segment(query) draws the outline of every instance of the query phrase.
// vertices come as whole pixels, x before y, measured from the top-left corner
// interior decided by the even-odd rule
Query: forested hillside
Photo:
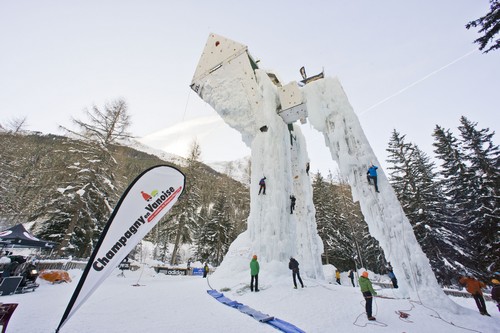
[[[54,256],[88,257],[121,194],[135,177],[151,166],[165,164],[177,167],[186,175],[186,190],[176,206],[145,238],[156,245],[155,258],[173,264],[180,263],[179,249],[184,244],[190,244],[195,259],[219,265],[233,240],[246,228],[246,220],[249,214],[249,183],[250,161],[217,166],[225,173],[220,173],[199,161],[201,153],[198,143],[194,142],[187,159],[163,154],[162,159],[152,154],[114,143],[103,145],[93,140],[72,139],[64,136],[1,132],[0,137],[0,223],[2,230],[19,223],[31,222],[31,231],[40,238],[58,243]],[[388,144],[389,160],[388,177],[414,230],[417,239],[428,258],[439,282],[445,285],[455,284],[459,274],[473,273],[485,280],[494,272],[499,270],[500,240],[499,198],[500,180],[500,150],[493,142],[493,134],[487,129],[477,129],[476,124],[462,117],[457,139],[451,131],[437,126],[434,132],[435,159],[433,160],[414,144],[406,141],[405,136],[394,130]],[[379,273],[386,273],[387,262],[376,240],[371,237],[358,204],[353,202],[348,184],[330,174],[325,177],[319,173],[311,175],[318,232],[324,243],[323,262],[332,264],[344,271],[358,267],[364,267]],[[227,174],[244,181],[245,185],[231,178]]]
[[[382,274],[386,273],[386,267],[390,264],[385,261],[383,252],[376,239],[370,236],[367,225],[361,212],[359,204],[353,202],[349,185],[340,179],[335,179],[331,172],[326,178],[318,172],[312,179],[314,195],[313,199],[316,210],[316,219],[318,231],[324,245],[324,262],[332,264],[342,271],[363,267]]]
[[[224,251],[232,241],[245,227],[245,218],[248,214],[249,205],[248,190],[244,185],[222,174],[199,162],[196,151],[180,166],[152,155],[122,145],[109,145],[105,148],[93,141],[71,139],[67,137],[51,135],[0,133],[0,219],[3,229],[19,223],[34,222],[31,231],[41,238],[57,242],[56,255],[88,257],[115,204],[130,182],[144,170],[154,165],[167,164],[176,167],[186,174],[187,180],[186,192],[173,212],[164,219],[148,237],[162,248],[161,257],[166,258],[166,244],[197,243],[202,253],[206,254],[207,241],[218,242],[220,261]],[[222,219],[226,222],[213,231],[211,224]],[[206,240],[207,234],[211,234],[211,240]]]
[[[486,281],[490,280],[493,273],[500,269],[500,148],[493,143],[494,132],[487,129],[478,129],[477,124],[461,116],[457,137],[452,130],[436,126],[433,134],[435,159],[431,158],[415,144],[407,141],[405,136],[394,130],[390,139],[388,149],[390,166],[388,170],[390,181],[412,226],[417,239],[426,254],[439,281],[445,284],[455,283],[459,275],[472,274]]]

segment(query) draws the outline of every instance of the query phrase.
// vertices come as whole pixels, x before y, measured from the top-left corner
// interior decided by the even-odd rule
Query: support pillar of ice
[[[369,227],[370,234],[377,239],[385,254],[387,261],[391,262],[399,285],[398,296],[424,300],[428,304],[445,304],[451,310],[458,311],[459,307],[445,295],[439,285],[431,268],[429,261],[417,241],[410,223],[403,211],[394,191],[382,169],[378,168],[378,186],[380,193],[376,193],[373,186],[368,186],[366,174],[370,164],[380,165],[368,141],[341,85],[336,78],[326,78],[306,85],[303,89],[309,112],[309,120],[313,127],[324,135],[326,145],[329,149],[333,158],[339,166],[341,175],[347,178],[351,188],[354,201],[359,201],[363,215]]]

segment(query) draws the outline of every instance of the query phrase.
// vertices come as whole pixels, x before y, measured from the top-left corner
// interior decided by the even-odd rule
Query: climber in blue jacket
[[[377,181],[377,171],[378,167],[372,164],[368,170],[367,173],[367,178],[369,183],[371,184],[371,180],[373,180],[376,192],[379,193]]]

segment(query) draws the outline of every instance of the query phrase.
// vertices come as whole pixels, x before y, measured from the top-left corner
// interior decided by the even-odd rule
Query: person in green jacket
[[[365,307],[368,320],[372,321],[376,320],[376,318],[372,316],[372,302],[373,296],[376,296],[377,294],[374,290],[371,282],[368,278],[368,272],[364,271],[359,279],[359,285],[364,298],[366,302]]]
[[[259,292],[258,285],[258,284],[259,264],[257,260],[257,255],[253,255],[252,259],[250,263],[251,277],[250,290],[252,291]],[[255,283],[255,289],[254,288],[254,281]]]

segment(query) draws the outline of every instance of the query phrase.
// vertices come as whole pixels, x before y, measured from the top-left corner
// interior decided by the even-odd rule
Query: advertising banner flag
[[[56,331],[57,332],[110,274],[129,253],[157,223],[172,207],[177,201],[184,190],[185,184],[185,177],[183,173],[171,166],[159,165],[145,171],[132,182],[120,199],[111,215],[91,256]]]

